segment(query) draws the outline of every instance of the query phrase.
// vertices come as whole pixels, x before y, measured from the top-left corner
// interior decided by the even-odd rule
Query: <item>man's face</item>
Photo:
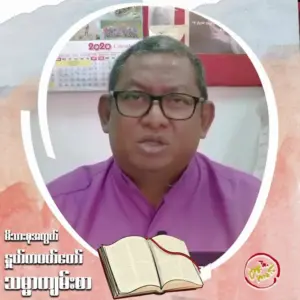
[[[177,170],[186,166],[197,149],[200,139],[205,137],[214,116],[214,106],[210,103],[198,104],[192,117],[186,120],[171,120],[165,117],[158,103],[154,103],[148,114],[138,118],[134,118],[121,115],[117,109],[115,100],[109,100],[109,95],[103,95],[99,103],[99,114],[104,132],[109,134],[112,152],[119,165],[125,169],[133,168],[145,171]],[[182,93],[197,97],[201,96],[197,86],[194,68],[188,58],[170,54],[143,54],[132,56],[128,59],[122,69],[115,91],[140,91],[154,96],[158,96],[173,93]]]

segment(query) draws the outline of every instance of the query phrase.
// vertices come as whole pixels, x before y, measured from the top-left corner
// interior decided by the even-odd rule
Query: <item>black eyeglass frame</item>
[[[166,118],[170,120],[183,121],[192,118],[195,112],[196,108],[199,103],[201,104],[205,103],[207,100],[206,98],[193,96],[185,93],[170,93],[162,95],[152,95],[148,93],[139,91],[131,90],[133,91],[124,90],[126,91],[121,91],[117,90],[119,91],[110,91],[110,95],[114,98],[118,112],[120,115],[131,118],[141,118],[147,115],[151,110],[155,101],[158,101],[159,106],[161,110],[161,111],[165,117]],[[150,103],[148,108],[145,113],[139,116],[135,116],[127,115],[121,112],[121,111],[118,104],[118,95],[119,95],[126,92],[132,92],[141,93],[148,96],[150,100]],[[189,117],[185,118],[171,118],[167,116],[163,108],[162,102],[164,98],[165,97],[169,95],[179,95],[191,97],[194,101],[194,106],[192,111]]]

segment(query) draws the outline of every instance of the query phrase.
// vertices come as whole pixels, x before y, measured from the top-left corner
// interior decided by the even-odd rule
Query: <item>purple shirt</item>
[[[94,165],[81,167],[59,178],[48,185],[49,191],[61,212],[81,237],[97,250],[102,244],[111,244],[124,237],[134,235],[146,237],[156,236],[158,231],[164,231],[169,235],[173,236],[185,241],[190,252],[225,252],[235,241],[243,229],[251,213],[259,192],[260,184],[259,180],[251,176],[224,166],[210,160],[202,154],[197,153],[177,183],[165,195],[161,206],[156,210],[149,204],[129,178],[125,176],[112,158]]]

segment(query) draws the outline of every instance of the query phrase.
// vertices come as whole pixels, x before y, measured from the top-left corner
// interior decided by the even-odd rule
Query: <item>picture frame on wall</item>
[[[89,41],[102,40],[125,39],[143,39],[143,11],[141,6],[133,6],[135,7],[130,7],[116,10],[112,12],[106,14],[89,23],[80,30],[72,37],[71,41]]]
[[[100,40],[101,38],[101,33],[99,27],[99,22],[98,20],[94,20],[79,30],[71,39],[71,41],[89,41]]]
[[[193,12],[177,8],[173,9],[174,17],[174,30],[171,25],[157,25],[157,21],[153,25],[153,16],[150,16],[154,8],[143,7],[144,31],[144,36],[159,34],[166,34],[174,37],[179,36],[181,41],[190,47],[192,51],[201,61],[205,68],[207,86],[261,86],[261,81],[250,59],[243,49],[229,34],[219,27],[202,16]],[[169,16],[171,9],[168,7],[169,13],[165,12],[165,16]],[[185,31],[182,27],[179,31],[180,26],[185,26]],[[182,31],[185,32],[182,37]],[[164,13],[160,12],[161,16]]]
[[[183,42],[188,46],[189,44],[189,31],[188,20],[189,16],[187,11],[183,9],[171,7],[170,6],[160,7],[153,6],[149,7],[144,5],[143,11],[144,37],[156,35],[168,35]]]
[[[112,39],[143,39],[143,12],[141,6],[134,6],[132,7],[124,8],[116,10],[101,17],[99,21],[99,25],[101,33],[101,38],[105,40],[107,39],[111,40]]]
[[[137,19],[138,20],[126,20],[122,21],[108,20],[101,20],[100,22],[101,34],[102,39],[105,40],[110,39],[108,40],[115,39],[142,39],[143,37],[143,30],[142,21]]]
[[[171,26],[175,25],[175,9],[174,7],[170,7],[168,6],[164,7],[150,6],[149,9],[149,27],[152,26]]]
[[[245,54],[245,53],[241,46],[225,31],[217,25],[200,15],[190,12],[189,15],[189,34],[190,46],[191,50],[195,53],[216,54]]]

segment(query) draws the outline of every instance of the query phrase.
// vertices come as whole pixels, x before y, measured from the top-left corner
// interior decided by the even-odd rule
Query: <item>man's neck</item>
[[[132,174],[130,177],[136,185],[144,197],[145,197],[149,204],[155,208],[159,207],[165,195],[176,181],[178,180],[184,171],[181,169],[180,171],[172,172],[166,172],[168,171],[162,172],[137,172],[137,174]]]
[[[163,181],[156,178],[154,180],[153,176],[151,180],[151,178],[141,178],[137,181],[135,181],[136,184],[143,196],[145,197],[149,204],[155,208],[158,208],[163,200],[164,197],[166,193],[167,193],[171,186],[170,182],[165,180]]]

